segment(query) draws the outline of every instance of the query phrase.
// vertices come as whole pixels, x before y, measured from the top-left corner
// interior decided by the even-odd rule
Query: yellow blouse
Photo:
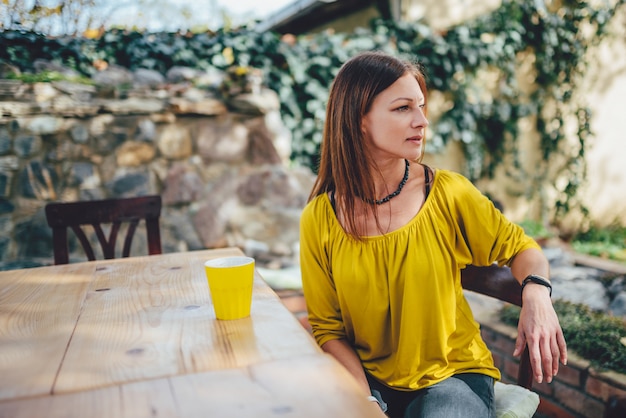
[[[380,381],[399,390],[414,390],[429,386],[457,373],[480,372],[500,380],[500,371],[494,366],[491,354],[480,336],[479,327],[463,294],[459,271],[469,264],[485,266],[496,262],[500,265],[508,264],[517,253],[530,248],[540,248],[519,226],[511,222],[464,177],[451,171],[437,170],[429,196],[419,213],[403,227],[384,235],[368,237],[361,243],[348,236],[338,222],[326,193],[318,196],[303,209],[300,228],[301,262],[303,288],[314,337],[320,346],[332,339],[345,339],[352,345],[366,370]]]

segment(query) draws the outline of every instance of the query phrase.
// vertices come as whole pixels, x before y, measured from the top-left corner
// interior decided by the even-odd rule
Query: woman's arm
[[[549,383],[558,372],[559,361],[563,364],[567,364],[567,347],[559,321],[551,301],[549,288],[540,284],[529,282],[524,288],[522,294],[522,306],[518,326],[518,335],[513,356],[519,356],[527,344],[529,348],[530,358],[536,380],[539,384],[544,380]],[[532,248],[517,254],[511,264],[512,275],[521,283],[528,276],[532,274],[549,279],[549,264],[541,250]]]
[[[360,360],[354,349],[344,340],[336,339],[328,341],[321,346],[322,350],[330,354],[342,364],[354,377],[359,385],[362,389],[365,396],[370,395],[370,388],[368,383]]]
[[[353,348],[344,340],[340,339],[335,339],[328,341],[321,346],[322,350],[330,354],[342,364],[355,379],[363,392],[364,396],[371,396],[371,391],[360,360]],[[377,402],[371,402],[373,410],[375,408],[381,417],[386,417]]]

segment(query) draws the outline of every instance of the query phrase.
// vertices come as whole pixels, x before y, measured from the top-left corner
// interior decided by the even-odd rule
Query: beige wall
[[[392,0],[392,7],[395,13],[399,12],[402,20],[413,21],[423,19],[429,23],[434,29],[443,29],[488,12],[498,7],[502,1],[498,0]]]
[[[589,59],[590,69],[584,88],[580,93],[586,96],[593,112],[592,127],[595,133],[595,139],[588,157],[588,185],[584,194],[584,200],[592,205],[594,219],[608,223],[618,218],[622,225],[626,225],[626,79],[626,10],[622,9],[622,13],[617,16],[612,26],[615,33],[613,37],[604,41],[600,48]]]
[[[591,126],[595,135],[587,155],[587,172],[586,183],[578,196],[589,209],[592,221],[600,225],[605,225],[616,222],[626,226],[626,124],[626,23],[626,9],[622,8],[621,12],[612,23],[613,36],[605,40],[598,48],[593,50],[587,61],[589,65],[588,73],[577,94],[587,102],[592,112]],[[538,154],[537,135],[533,130],[534,121],[530,118],[521,122],[520,157],[526,173],[522,179],[512,179],[504,174],[506,163],[498,169],[495,181],[480,181],[478,186],[502,201],[508,216],[517,221],[527,218],[542,220],[548,219],[553,208],[555,199],[552,185],[547,185],[536,168],[541,165]],[[450,25],[489,11],[500,4],[500,0],[398,0],[403,16],[411,16],[413,20],[421,18],[429,22],[432,27],[442,29]],[[436,166],[460,171],[464,169],[462,153],[457,144],[451,144],[443,154],[429,154],[424,161]],[[563,229],[576,229],[580,224],[580,216],[575,214],[564,220]],[[529,62],[522,60],[520,67],[520,84],[525,85],[526,66]],[[530,194],[536,194],[533,199],[528,198]],[[571,137],[573,145],[577,139]]]

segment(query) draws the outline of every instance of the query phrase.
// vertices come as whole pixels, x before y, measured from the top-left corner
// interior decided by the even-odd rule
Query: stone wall
[[[282,124],[277,94],[249,81],[239,85],[228,83],[228,74],[201,74],[192,69],[173,68],[166,76],[144,70],[132,74],[124,69],[112,67],[99,73],[94,85],[77,84],[65,81],[29,84],[0,79],[0,269],[52,264],[51,231],[45,220],[44,207],[50,201],[67,201],[160,194],[163,199],[161,227],[163,252],[181,251],[237,245],[254,256],[283,264],[293,263],[298,247],[298,221],[314,178],[309,170],[289,167],[290,135]],[[139,230],[131,254],[146,254],[144,234]],[[85,260],[82,250],[73,240],[71,258]]]

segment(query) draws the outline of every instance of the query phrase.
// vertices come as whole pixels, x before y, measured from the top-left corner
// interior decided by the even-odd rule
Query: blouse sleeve
[[[329,224],[324,208],[320,201],[324,197],[319,197],[306,206],[302,213],[300,223],[300,260],[303,290],[307,306],[309,322],[312,328],[313,336],[321,347],[325,342],[335,339],[341,339],[346,337],[337,294],[332,276],[328,248]]]
[[[523,228],[506,218],[500,210],[496,208],[491,200],[484,195],[466,178],[459,176],[459,186],[454,194],[454,208],[458,226],[459,241],[456,242],[466,249],[468,257],[463,263],[484,266],[496,263],[501,266],[510,264],[515,256],[526,249],[534,248],[541,249],[535,240],[525,234]]]

